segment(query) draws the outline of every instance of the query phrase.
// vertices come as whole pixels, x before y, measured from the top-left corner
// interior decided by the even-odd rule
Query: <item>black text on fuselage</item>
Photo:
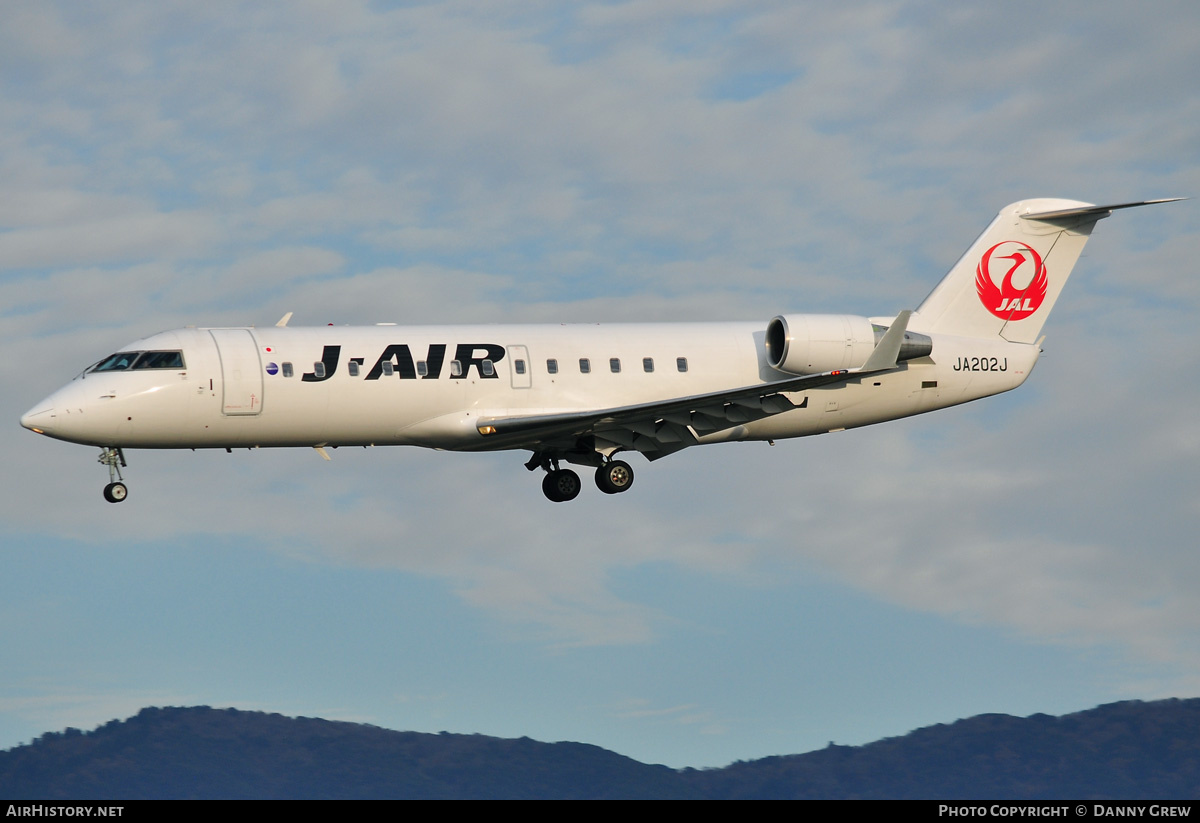
[[[408,344],[391,344],[385,348],[366,375],[365,380],[377,380],[383,377],[395,375],[402,379],[437,379],[442,375],[448,344],[429,344],[425,360],[415,360]],[[449,375],[450,379],[467,379],[473,366],[479,378],[492,379],[500,377],[494,365],[504,358],[506,349],[501,345],[488,343],[461,343],[456,346],[455,355]],[[321,382],[332,377],[337,371],[341,355],[341,345],[328,345],[323,348],[321,359],[312,372],[303,373],[302,382]],[[353,371],[366,361],[364,357],[353,357],[348,360],[355,365]]]

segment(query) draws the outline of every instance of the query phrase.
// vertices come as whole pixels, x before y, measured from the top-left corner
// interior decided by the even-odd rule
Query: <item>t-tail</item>
[[[923,332],[985,338],[998,336],[1010,342],[1031,344],[1037,341],[1046,320],[1097,222],[1116,210],[1182,199],[1174,198],[1107,205],[1095,205],[1071,200],[1042,198],[1022,201],[1006,206],[919,307],[909,327]]]

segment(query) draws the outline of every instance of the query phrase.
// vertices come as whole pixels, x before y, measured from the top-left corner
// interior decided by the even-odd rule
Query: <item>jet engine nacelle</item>
[[[855,368],[863,365],[886,331],[886,327],[874,325],[866,318],[846,315],[783,315],[773,318],[768,325],[765,338],[767,360],[770,366],[780,371],[798,375],[823,373],[839,369]],[[931,355],[932,339],[920,333],[906,332],[897,360],[904,361]]]
[[[873,350],[875,338],[871,323],[864,317],[844,315],[783,315],[773,318],[768,325],[765,339],[768,363],[775,369],[793,374],[815,374],[862,365]]]

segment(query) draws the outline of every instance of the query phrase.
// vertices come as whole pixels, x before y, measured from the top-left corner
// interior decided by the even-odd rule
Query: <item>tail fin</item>
[[[999,336],[1011,342],[1035,343],[1096,222],[1110,215],[1113,210],[1181,199],[1169,199],[1100,206],[1063,199],[1031,199],[1006,206],[915,312],[912,327],[922,331],[976,337]]]

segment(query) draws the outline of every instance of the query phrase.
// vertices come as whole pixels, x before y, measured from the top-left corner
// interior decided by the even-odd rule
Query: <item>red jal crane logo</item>
[[[1038,310],[1046,296],[1048,281],[1046,267],[1039,253],[1028,245],[1018,241],[1004,241],[991,247],[982,255],[977,270],[976,287],[981,303],[994,315],[1002,319],[1013,321],[1025,319]],[[1004,272],[999,286],[993,274],[993,262],[997,273]],[[996,254],[1002,249],[1012,251],[1007,254]],[[1010,261],[1007,265],[1000,261]]]

